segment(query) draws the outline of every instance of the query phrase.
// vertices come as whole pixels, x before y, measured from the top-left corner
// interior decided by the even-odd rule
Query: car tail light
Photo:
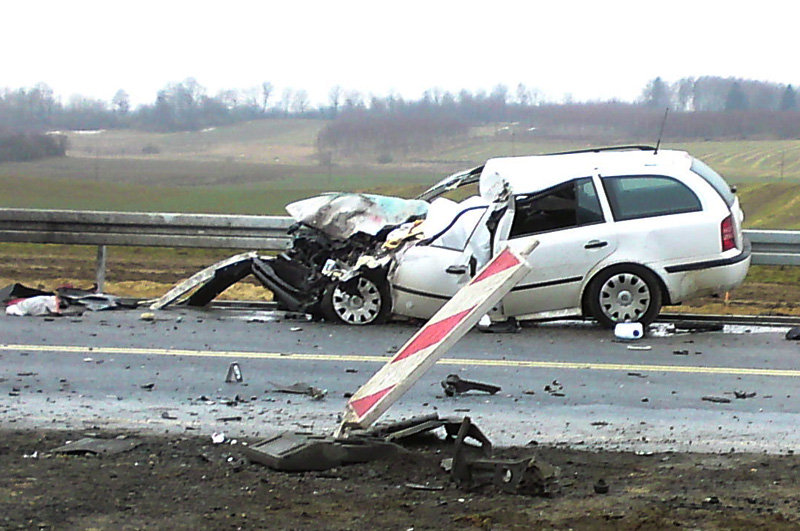
[[[732,214],[724,219],[721,224],[721,236],[722,252],[736,248],[734,227]]]

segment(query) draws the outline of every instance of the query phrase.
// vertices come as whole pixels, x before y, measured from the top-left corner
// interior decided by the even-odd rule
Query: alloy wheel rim
[[[649,309],[651,298],[650,290],[646,282],[640,277],[631,273],[620,273],[612,276],[604,282],[600,290],[599,297],[600,306],[606,317],[615,322],[630,322],[639,320]]]
[[[379,316],[382,300],[381,294],[375,283],[361,276],[356,285],[355,293],[351,293],[338,286],[334,289],[332,300],[332,307],[341,320],[349,324],[369,324]]]

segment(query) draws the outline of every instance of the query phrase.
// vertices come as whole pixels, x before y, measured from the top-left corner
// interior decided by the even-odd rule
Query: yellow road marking
[[[298,361],[360,362],[386,363],[392,356],[333,354],[260,352],[242,351],[230,351],[142,348],[96,347],[43,345],[0,344],[0,351],[49,352],[92,354],[109,354],[201,357],[212,358],[267,359]],[[619,371],[733,375],[791,377],[800,377],[800,370],[752,368],[633,364],[562,362],[460,358],[443,358],[436,363],[443,365],[476,366],[502,368],[515,368]]]

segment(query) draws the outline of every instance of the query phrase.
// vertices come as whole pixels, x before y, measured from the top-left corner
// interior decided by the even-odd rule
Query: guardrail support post
[[[97,249],[96,272],[96,293],[103,293],[106,273],[106,265],[107,249],[105,245],[99,245]]]

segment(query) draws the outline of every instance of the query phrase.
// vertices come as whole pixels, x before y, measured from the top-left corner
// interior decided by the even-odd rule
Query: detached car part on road
[[[585,316],[611,328],[618,322],[652,322],[664,304],[677,304],[690,298],[727,292],[742,283],[750,264],[750,246],[742,234],[743,215],[733,189],[711,168],[684,152],[632,146],[543,155],[489,159],[483,166],[454,174],[413,200],[362,194],[328,194],[289,204],[286,209],[295,219],[292,248],[272,260],[259,260],[256,274],[287,310],[311,312],[327,319],[357,325],[381,322],[392,314],[428,319],[503,247],[522,248],[532,237],[540,241],[531,272],[491,312],[492,321],[510,318],[547,319]],[[457,202],[443,196],[458,189],[457,194],[477,188],[477,193]]]

